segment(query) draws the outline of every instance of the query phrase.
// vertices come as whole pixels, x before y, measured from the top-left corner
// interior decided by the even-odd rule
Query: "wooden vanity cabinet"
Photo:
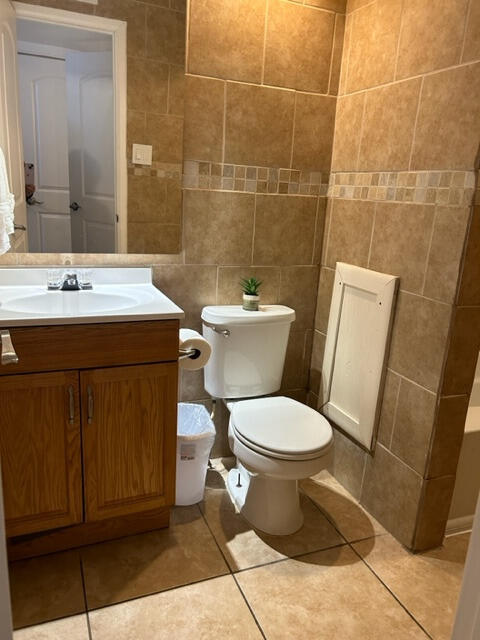
[[[19,357],[19,364],[0,367],[0,452],[9,554],[13,558],[31,556],[168,525],[169,509],[175,499],[176,428],[178,365],[178,325],[176,321],[164,321],[25,328],[11,329],[12,341]]]
[[[78,523],[83,521],[80,419],[78,371],[4,376],[0,378],[0,447],[7,536],[15,536]]]
[[[94,521],[172,505],[174,501],[175,486],[174,481],[176,432],[169,426],[176,423],[176,403],[170,401],[176,396],[177,370],[175,362],[162,364],[108,368],[81,372],[83,459],[86,521]]]

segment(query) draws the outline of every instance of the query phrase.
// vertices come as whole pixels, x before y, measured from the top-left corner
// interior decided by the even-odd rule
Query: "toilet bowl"
[[[299,503],[298,481],[314,475],[327,466],[333,439],[331,426],[325,418],[311,408],[289,398],[280,396],[259,398],[240,401],[234,404],[229,423],[229,444],[239,464],[228,473],[227,489],[237,508],[255,528],[274,535],[288,535],[298,530],[303,525],[303,514]]]
[[[223,399],[230,410],[229,435],[230,447],[237,459],[237,466],[229,472],[227,486],[230,495],[237,508],[254,527],[272,535],[288,535],[298,530],[303,525],[303,515],[300,507],[298,481],[314,475],[327,466],[333,438],[331,426],[326,419],[314,410],[290,398],[271,395],[280,389],[290,326],[295,318],[295,311],[282,305],[264,305],[257,311],[246,311],[237,305],[205,307],[202,311],[203,334],[212,347],[212,355],[204,370],[205,389],[214,398]]]

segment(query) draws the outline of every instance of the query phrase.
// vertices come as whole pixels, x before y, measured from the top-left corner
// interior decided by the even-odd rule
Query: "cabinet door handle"
[[[9,330],[0,330],[1,346],[1,365],[15,364],[19,362],[19,359],[15,351]]]
[[[74,388],[71,384],[68,389],[69,397],[69,423],[73,425],[75,421],[75,399]]]
[[[94,397],[92,387],[88,384],[87,391],[87,420],[88,424],[92,424],[94,409]]]

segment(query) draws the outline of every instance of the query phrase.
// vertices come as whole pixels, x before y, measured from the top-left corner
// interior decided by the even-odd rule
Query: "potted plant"
[[[259,302],[260,298],[259,293],[259,288],[262,282],[258,280],[254,277],[248,278],[243,278],[240,283],[242,287],[243,295],[243,309],[249,311],[258,311],[259,307]]]

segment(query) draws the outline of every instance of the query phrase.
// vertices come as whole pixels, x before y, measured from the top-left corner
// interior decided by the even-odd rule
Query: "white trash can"
[[[177,439],[176,493],[176,505],[193,505],[203,500],[209,456],[215,439],[215,427],[206,408],[202,405],[186,403],[178,403]]]

